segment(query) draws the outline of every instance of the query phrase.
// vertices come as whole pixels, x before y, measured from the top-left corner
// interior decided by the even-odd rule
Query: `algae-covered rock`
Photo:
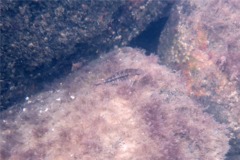
[[[162,62],[166,65],[173,67],[181,72],[188,89],[188,93],[204,106],[205,111],[213,115],[216,121],[227,124],[232,135],[231,143],[232,148],[228,155],[230,160],[237,155],[236,159],[240,159],[239,140],[240,142],[240,67],[240,34],[239,30],[240,26],[240,3],[236,0],[211,0],[207,1],[197,0],[181,0],[174,5],[169,19],[164,30],[161,35],[160,40],[160,44],[158,49],[158,53],[162,58]]]
[[[165,67],[158,64],[158,57],[151,55],[146,57],[143,51],[137,49],[127,48],[116,49],[66,78],[55,82],[45,91],[33,97],[29,97],[25,103],[0,113],[1,120],[0,123],[1,128],[0,141],[0,153],[1,159],[47,159],[54,159],[58,160],[63,159],[114,160],[150,160],[154,159],[163,160],[178,159],[191,160],[195,159],[204,160],[210,159],[223,160],[225,155],[228,150],[228,140],[227,133],[224,126],[214,121],[214,119],[206,113],[202,112],[201,107],[187,96],[185,85],[178,74],[173,72]]]
[[[1,93],[0,98],[0,111],[5,109],[14,104],[28,95],[35,93],[41,89],[41,82],[50,80],[69,71],[71,67],[72,62],[80,61],[84,56],[87,60],[94,55],[107,50],[115,45],[120,46],[124,46],[141,32],[152,22],[168,15],[173,0],[158,1],[140,0],[142,1],[128,0],[119,0],[115,1],[109,0],[75,0],[71,1],[57,0],[0,0],[0,32],[1,36],[0,49],[0,57],[1,61],[0,66],[0,89]]]

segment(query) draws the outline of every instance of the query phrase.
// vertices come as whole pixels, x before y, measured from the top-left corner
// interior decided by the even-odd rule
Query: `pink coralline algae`
[[[62,159],[73,160],[77,159],[88,160],[130,160],[151,160],[155,159],[162,160],[174,160],[178,159],[187,160],[223,160],[229,148],[228,143],[228,133],[225,126],[217,122],[209,115],[201,110],[202,107],[190,98],[185,85],[180,77],[179,73],[175,73],[165,67],[158,64],[158,59],[155,55],[145,56],[143,50],[128,48],[116,49],[97,60],[73,73],[66,78],[53,83],[51,88],[34,96],[28,98],[25,103],[0,113],[0,125],[1,129],[0,138],[0,159],[18,160],[35,159],[53,159],[58,160]],[[133,82],[127,79],[116,84],[109,83],[95,86],[96,80],[100,80],[128,68],[140,69],[142,72]]]

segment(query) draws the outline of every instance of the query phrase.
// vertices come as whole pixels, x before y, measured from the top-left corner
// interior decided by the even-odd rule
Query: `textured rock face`
[[[98,51],[107,50],[115,45],[122,46],[127,44],[131,39],[139,34],[151,22],[159,18],[167,15],[166,10],[169,10],[172,0],[162,2],[149,0],[133,1],[135,0],[123,1],[119,0],[114,2],[112,0],[96,1],[85,0],[77,1],[60,1],[56,0],[50,1],[40,0],[22,1],[2,0],[0,3],[0,10],[1,14],[0,25],[1,38],[0,51],[1,61],[0,65],[1,75],[0,83],[1,87],[0,104],[0,110],[12,104],[18,98],[20,99],[35,92],[39,86],[40,82],[46,80],[46,77],[55,77],[59,74],[59,70],[67,72],[67,69],[71,68],[71,62],[82,56],[90,55],[98,53]]]
[[[172,72],[165,67],[158,64],[158,57],[151,55],[146,57],[141,50],[129,48],[117,49],[95,61],[78,71],[70,75],[67,79],[54,82],[48,90],[30,98],[25,103],[0,113],[0,125],[1,129],[0,138],[0,153],[1,159],[54,159],[58,160],[63,159],[94,159],[104,160],[108,159],[125,160],[146,160],[150,159],[167,160],[178,159],[191,160],[195,159],[204,160],[208,159],[223,160],[225,155],[228,150],[228,140],[224,126],[214,121],[212,117],[202,111],[198,104],[188,97],[185,85],[178,74]],[[117,72],[128,68],[139,69],[142,73],[115,79],[110,83],[94,85],[113,75]]]
[[[235,145],[238,152],[233,152],[239,157],[236,159],[240,159],[239,144],[240,134],[240,98],[240,62],[240,34],[239,30],[240,26],[240,8],[239,1],[235,0],[223,1],[225,0],[213,0],[209,1],[193,0],[181,0],[173,8],[170,18],[162,34],[158,51],[159,55],[161,55],[164,63],[180,70],[185,78],[187,85],[189,95],[196,98],[205,107],[205,111],[212,114],[217,121],[228,125],[233,134]]]

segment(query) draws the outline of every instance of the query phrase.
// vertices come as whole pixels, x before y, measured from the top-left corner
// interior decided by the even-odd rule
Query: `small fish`
[[[103,81],[104,82],[97,83],[94,85],[98,85],[110,83],[114,83],[120,81],[122,81],[135,76],[138,75],[142,74],[142,70],[140,69],[126,69],[121,71],[120,71],[111,76]]]

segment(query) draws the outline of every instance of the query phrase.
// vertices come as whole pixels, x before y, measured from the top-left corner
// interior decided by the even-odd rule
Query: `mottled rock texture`
[[[120,0],[116,1],[108,0],[74,0],[70,1],[60,0],[23,0],[19,1],[15,0],[0,0],[0,12],[1,16],[0,21],[1,43],[0,48],[0,57],[1,61],[0,66],[1,74],[0,83],[1,87],[0,104],[0,110],[6,108],[14,102],[22,98],[35,92],[42,87],[41,82],[48,81],[55,78],[61,73],[68,73],[71,68],[71,64],[77,61],[84,61],[81,57],[88,57],[87,59],[100,51],[107,50],[115,45],[120,46],[126,45],[129,41],[143,31],[149,23],[167,15],[173,0],[162,1],[148,0]]]
[[[233,136],[233,153],[237,155],[240,160],[239,142],[240,138],[240,65],[240,31],[240,4],[238,0],[231,0],[227,1],[223,0],[213,0],[209,1],[195,0],[182,0],[174,5],[172,12],[160,39],[160,44],[158,49],[158,53],[162,58],[163,63],[180,71],[185,78],[185,82],[187,83],[188,93],[206,107],[205,111],[212,114],[217,121],[227,124],[232,132]]]
[[[24,103],[10,108],[0,113],[0,158],[12,160],[40,159],[51,160],[69,160],[73,159],[90,160],[151,160],[155,159],[160,160],[174,160],[178,159],[189,160],[223,160],[228,150],[228,141],[227,132],[224,125],[215,122],[213,118],[202,111],[200,106],[189,97],[186,87],[178,73],[175,73],[165,67],[158,64],[158,57],[151,55],[146,57],[143,51],[137,49],[127,48],[121,48],[113,51],[68,76],[66,79],[55,81],[49,89],[30,98]],[[127,68],[140,69],[142,74],[126,77],[109,83],[98,85],[94,85],[119,71],[127,69]]]

